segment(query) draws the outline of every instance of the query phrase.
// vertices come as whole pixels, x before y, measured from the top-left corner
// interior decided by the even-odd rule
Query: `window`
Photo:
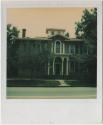
[[[45,44],[45,48],[46,50],[48,46],[46,42]]]
[[[68,50],[70,50],[70,54],[75,54],[75,45],[70,45],[70,49]]]
[[[83,52],[81,52],[87,55],[88,55],[88,47],[84,46],[83,48]]]
[[[36,44],[35,47],[35,52],[40,52],[40,44]]]
[[[75,72],[75,62],[70,62],[70,72]]]
[[[65,52],[68,53],[69,53],[69,44],[66,44],[65,48]]]
[[[33,45],[34,49],[36,45],[35,44],[34,42]]]
[[[60,53],[60,42],[58,40],[56,43],[56,53]]]

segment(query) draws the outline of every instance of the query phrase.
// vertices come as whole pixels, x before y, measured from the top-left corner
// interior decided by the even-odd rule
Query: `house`
[[[22,32],[22,38],[16,38],[16,39],[13,44],[14,44],[14,49],[16,57],[17,67],[17,73],[19,77],[30,77],[32,73],[32,77],[35,78],[39,77],[46,78],[44,77],[52,78],[72,78],[79,74],[83,72],[88,72],[88,69],[82,69],[81,71],[81,66],[82,64],[76,59],[79,55],[86,54],[87,56],[88,52],[88,49],[84,49],[84,40],[75,38],[68,38],[70,37],[66,35],[66,33],[65,29],[61,29],[47,28],[46,31],[47,37],[38,37],[32,38],[26,37],[26,29],[23,29]],[[49,51],[45,51],[45,53],[43,58],[46,58],[43,63],[42,58],[43,54],[43,50],[47,50]],[[37,60],[41,60],[42,61],[38,61],[36,65],[36,62]]]

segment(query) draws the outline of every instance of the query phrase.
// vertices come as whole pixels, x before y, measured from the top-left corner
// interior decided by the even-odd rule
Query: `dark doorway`
[[[61,75],[61,66],[62,62],[61,58],[57,57],[55,60],[55,75]]]
[[[61,64],[56,64],[55,67],[55,73],[56,75],[60,75],[61,73]]]

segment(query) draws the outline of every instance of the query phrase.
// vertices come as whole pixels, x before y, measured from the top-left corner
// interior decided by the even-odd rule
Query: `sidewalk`
[[[55,81],[59,81],[60,85],[58,86],[69,86],[67,87],[72,86],[64,82],[66,81],[63,80],[57,80]]]

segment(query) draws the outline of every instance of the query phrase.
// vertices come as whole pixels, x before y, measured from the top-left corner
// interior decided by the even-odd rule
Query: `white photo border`
[[[26,0],[28,1],[22,0],[24,1],[3,1],[2,4],[2,26],[1,24],[2,31],[1,38],[2,36],[1,43],[1,85],[2,113],[3,123],[11,124],[12,123],[19,123],[23,124],[30,123],[28,124],[41,123],[91,123],[98,123],[102,122],[102,1],[77,0],[70,1],[62,0],[58,0],[52,1],[46,0],[48,1],[40,0],[36,1]],[[27,8],[38,7],[88,7],[96,7],[97,9],[97,98],[95,99],[6,99],[6,47],[6,23],[6,9],[9,8]]]

